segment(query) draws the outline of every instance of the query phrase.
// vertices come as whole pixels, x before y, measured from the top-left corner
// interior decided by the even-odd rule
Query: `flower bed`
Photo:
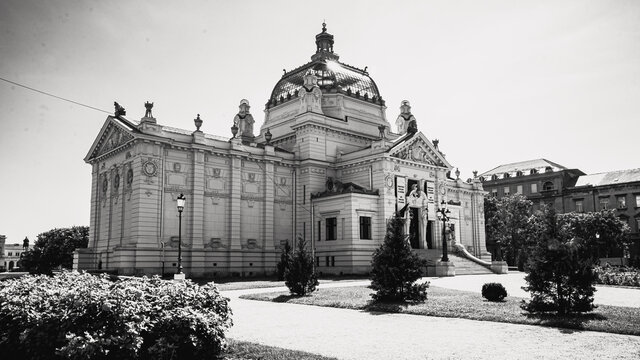
[[[189,281],[179,282],[165,281],[157,277],[110,281],[107,275],[95,276],[86,273],[64,272],[55,276],[27,276],[17,279],[7,280],[0,283],[0,318],[4,320],[0,332],[0,352],[5,359],[59,359],[63,358],[80,359],[102,359],[106,358],[129,359],[211,358],[221,353],[227,346],[225,334],[232,324],[228,300],[220,295],[214,285],[199,286]]]
[[[636,287],[640,287],[640,269],[628,267],[615,267],[608,265],[594,268],[597,277],[595,281],[599,284]]]

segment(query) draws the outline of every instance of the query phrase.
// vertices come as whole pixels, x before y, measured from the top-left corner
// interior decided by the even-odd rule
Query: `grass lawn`
[[[248,359],[275,360],[287,360],[291,359],[310,360],[338,360],[335,358],[322,356],[304,352],[285,349],[246,342],[229,339],[229,349],[224,356],[219,358],[221,360],[243,360]]]
[[[425,303],[415,304],[393,303],[373,303],[370,296],[374,292],[365,286],[358,287],[330,288],[322,288],[308,296],[301,297],[293,296],[286,292],[256,294],[240,296],[244,299],[281,302],[362,310],[372,312],[384,312],[403,313],[432,316],[461,318],[477,320],[535,325],[633,335],[640,335],[640,309],[634,308],[599,305],[593,312],[581,315],[559,316],[552,314],[530,314],[519,308],[522,298],[508,297],[502,302],[489,302],[477,293],[441,288],[433,286],[428,289],[428,298]]]

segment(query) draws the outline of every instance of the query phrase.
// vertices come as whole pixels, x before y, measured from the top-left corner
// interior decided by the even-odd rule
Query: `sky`
[[[91,169],[83,160],[116,101],[126,108],[128,119],[139,120],[144,114],[146,101],[154,102],[153,115],[161,125],[194,130],[193,119],[200,113],[205,133],[227,136],[241,99],[249,99],[258,130],[264,119],[264,105],[282,73],[308,62],[315,51],[315,35],[321,31],[323,20],[335,38],[334,51],[340,55],[340,61],[363,69],[366,65],[387,104],[387,119],[393,126],[402,100],[409,100],[420,130],[430,139],[440,139],[439,146],[451,164],[460,169],[463,180],[471,177],[474,170],[485,172],[501,164],[543,158],[589,174],[639,167],[636,147],[640,126],[640,1],[535,0],[405,1],[222,1],[0,0],[0,137],[0,182],[4,203],[0,208],[0,234],[7,235],[7,243],[20,243],[26,235],[33,242],[38,234],[56,228],[89,224]],[[6,80],[92,107],[81,106],[13,84]]]

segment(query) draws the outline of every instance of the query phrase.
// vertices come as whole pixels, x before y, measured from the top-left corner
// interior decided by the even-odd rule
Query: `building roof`
[[[622,170],[586,175],[580,176],[575,186],[603,186],[634,182],[640,182],[640,168],[635,169]]]
[[[531,170],[534,170],[538,173],[544,173],[549,167],[553,171],[567,170],[567,168],[563,166],[543,158],[540,159],[530,160],[506,164],[501,165],[495,168],[485,172],[479,175],[485,177],[493,175],[500,175],[507,173],[515,175],[519,171],[525,174],[530,174]]]
[[[324,92],[339,92],[379,104],[384,105],[376,84],[365,69],[360,69],[350,65],[339,62],[339,55],[333,52],[333,35],[327,33],[325,24],[323,24],[323,31],[316,36],[317,52],[311,57],[312,61],[284,74],[275,86],[267,104],[267,109],[279,103],[297,97],[299,90],[304,86],[304,76],[309,72],[313,73],[317,78],[318,87]]]

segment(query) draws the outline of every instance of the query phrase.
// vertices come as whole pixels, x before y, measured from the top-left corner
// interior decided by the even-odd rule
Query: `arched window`
[[[499,177],[495,174],[491,176],[491,180],[497,180],[498,178]]]
[[[503,175],[503,179],[504,177],[505,179],[510,177],[510,174],[507,172],[506,171]]]
[[[552,190],[554,189],[554,185],[553,182],[549,181],[548,181],[543,184],[543,189],[544,191],[548,190]]]
[[[479,179],[482,183],[483,182],[485,181],[485,178],[482,176],[480,176]]]
[[[521,171],[517,171],[516,173],[516,177],[518,177],[523,176],[523,172]]]
[[[531,175],[536,174],[537,174],[537,170],[535,169],[531,169],[530,172]]]
[[[553,172],[553,168],[551,166],[547,166],[546,168],[545,166],[545,172],[550,173],[548,172]]]

